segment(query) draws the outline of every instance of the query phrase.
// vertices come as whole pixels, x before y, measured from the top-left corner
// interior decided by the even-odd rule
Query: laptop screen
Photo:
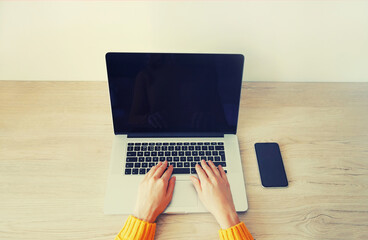
[[[244,56],[239,54],[196,54],[160,53],[106,53],[106,60],[114,129],[115,134],[142,133],[167,133],[191,133],[196,134],[205,133],[236,134],[243,70]]]

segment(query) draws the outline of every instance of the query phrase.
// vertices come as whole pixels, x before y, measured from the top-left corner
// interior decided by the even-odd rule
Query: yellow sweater
[[[151,223],[145,222],[130,215],[125,223],[124,227],[120,232],[115,238],[115,240],[153,240],[155,235],[156,223]],[[219,230],[219,235],[221,240],[253,240],[253,238],[243,222],[240,223],[230,228],[224,230],[224,229]]]

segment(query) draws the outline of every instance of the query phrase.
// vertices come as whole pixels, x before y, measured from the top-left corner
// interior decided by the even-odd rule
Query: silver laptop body
[[[187,172],[174,174],[177,178],[172,201],[164,213],[184,213],[207,212],[198,197],[189,176],[195,174],[191,170],[198,159],[212,160],[222,165],[224,160],[236,210],[242,212],[248,209],[244,178],[241,161],[238,140],[236,135],[244,57],[239,54],[196,54],[162,53],[106,53],[106,59],[115,136],[114,137],[104,207],[104,214],[132,214],[134,209],[139,184],[151,164],[166,160],[170,163],[175,164],[174,169],[178,167],[178,172]],[[194,150],[188,151],[190,146]]]

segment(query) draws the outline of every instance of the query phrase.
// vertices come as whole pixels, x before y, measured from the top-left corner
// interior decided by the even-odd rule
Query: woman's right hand
[[[212,161],[208,161],[208,165],[203,159],[201,162],[202,168],[198,163],[196,166],[196,171],[199,179],[193,176],[190,177],[201,201],[207,209],[207,210],[213,214],[222,229],[226,229],[236,225],[240,222],[237,214],[235,208],[232,197],[229,183],[226,175],[221,165],[217,168]]]

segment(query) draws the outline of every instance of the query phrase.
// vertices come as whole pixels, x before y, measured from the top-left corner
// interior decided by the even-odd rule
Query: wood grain
[[[368,239],[368,83],[255,83],[247,82],[243,86],[238,132],[250,210],[240,216],[257,240],[268,239]],[[0,239],[89,239],[93,240],[112,239],[120,230],[127,216],[109,216],[103,214],[103,205],[113,134],[107,82],[26,82],[0,81]],[[158,218],[156,239],[217,239],[219,226],[210,214],[188,214],[184,215],[164,215]],[[261,185],[253,144],[264,141],[275,141],[280,144],[290,187],[282,189],[265,189]]]

